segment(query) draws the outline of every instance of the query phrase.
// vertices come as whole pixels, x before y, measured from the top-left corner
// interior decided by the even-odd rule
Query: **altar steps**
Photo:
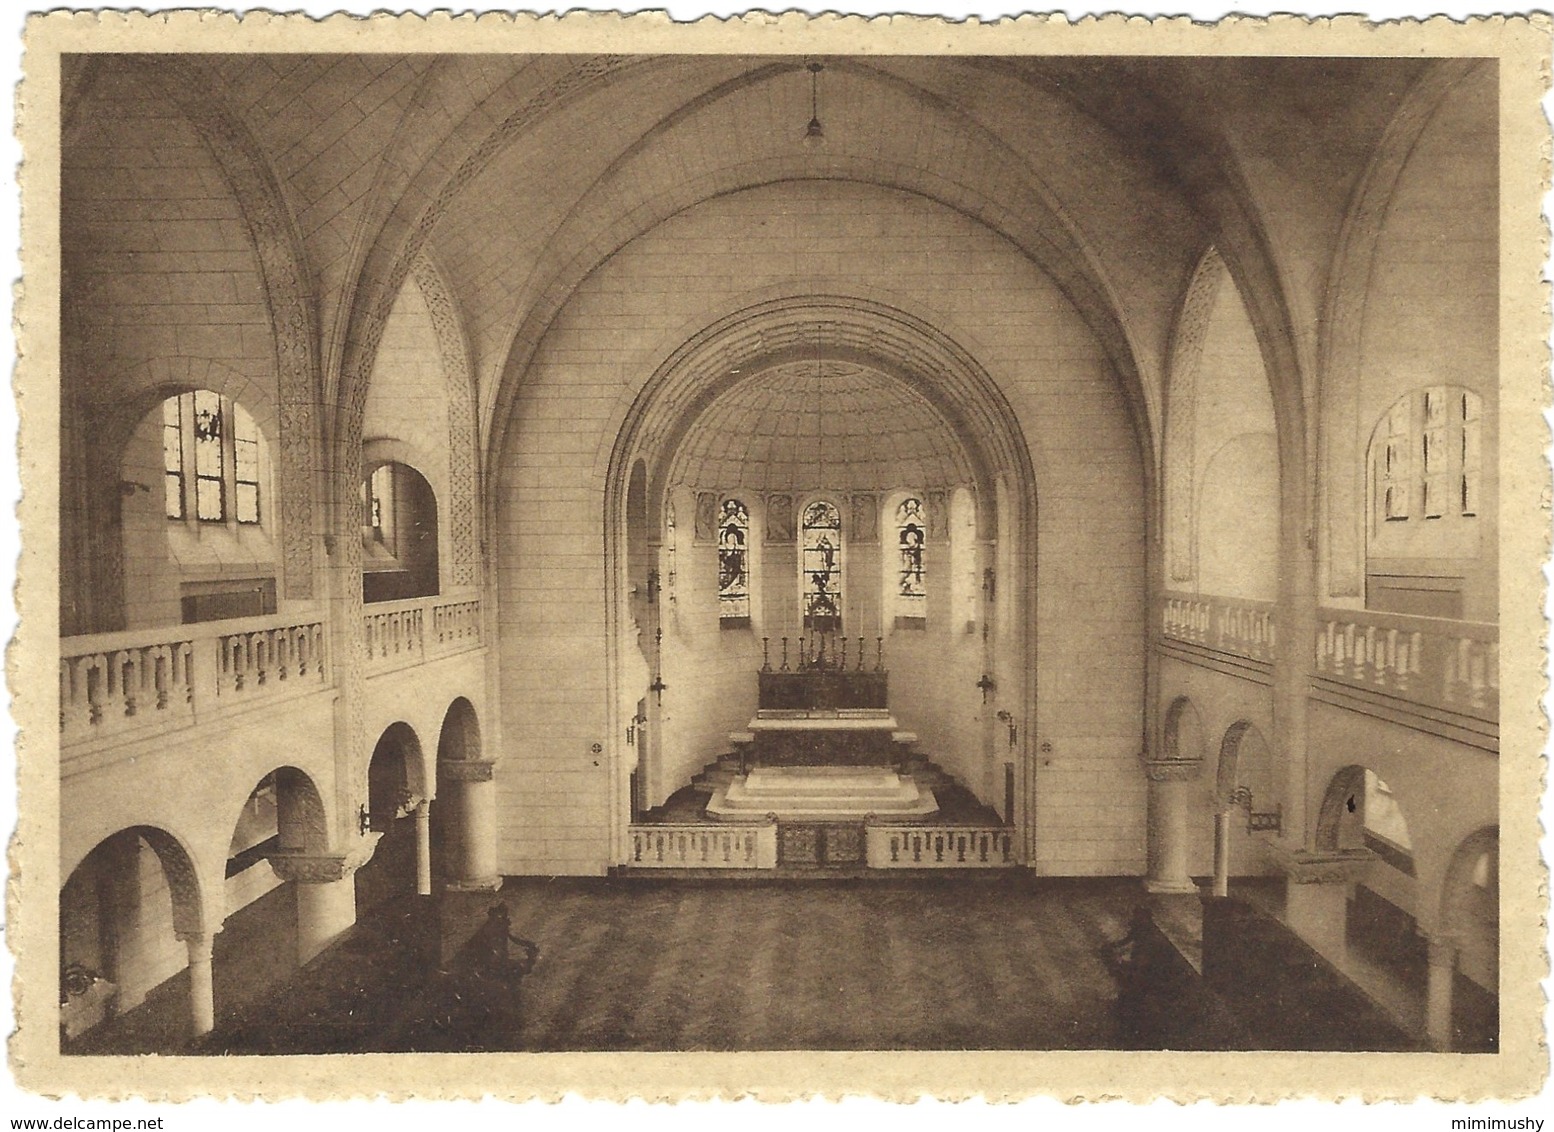
[[[933,790],[940,806],[940,814],[922,820],[929,824],[998,825],[1000,816],[951,775],[926,756],[913,752],[900,763],[900,772],[914,779],[920,788]],[[705,808],[712,793],[720,786],[728,786],[741,772],[740,755],[730,751],[708,763],[693,778],[690,784],[680,789],[661,805],[643,814],[637,821],[650,824],[715,822],[705,816]]]
[[[734,780],[741,772],[741,760],[738,754],[730,752],[719,756],[715,761],[709,763],[692,778],[691,789],[699,793],[712,794],[718,787],[731,785]]]
[[[708,763],[692,779],[690,786],[694,792],[711,795],[717,788],[729,786],[742,771],[740,754],[729,752]],[[901,774],[914,779],[920,788],[938,790],[943,788],[959,786],[957,780],[925,756],[914,752],[901,761],[898,768]]]

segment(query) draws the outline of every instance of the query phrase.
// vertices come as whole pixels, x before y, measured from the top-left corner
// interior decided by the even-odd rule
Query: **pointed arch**
[[[1325,520],[1328,591],[1335,596],[1362,596],[1365,572],[1364,505],[1365,476],[1362,446],[1366,441],[1357,430],[1340,424],[1355,419],[1359,411],[1361,351],[1373,265],[1383,233],[1385,217],[1410,156],[1448,93],[1483,62],[1469,59],[1442,59],[1431,62],[1406,93],[1381,138],[1345,213],[1327,294],[1319,352],[1320,456],[1323,479],[1321,507]]]
[[[192,65],[171,56],[135,60],[143,80],[157,90],[185,116],[203,138],[238,201],[258,259],[273,329],[279,410],[278,493],[280,497],[284,594],[289,599],[310,599],[314,592],[314,553],[318,457],[323,442],[318,410],[321,401],[316,328],[313,317],[312,286],[302,236],[274,171],[247,127],[227,112]]]
[[[1197,527],[1194,511],[1195,489],[1196,383],[1197,373],[1218,290],[1227,277],[1226,265],[1212,245],[1204,253],[1192,275],[1174,330],[1167,381],[1161,480],[1164,493],[1167,583],[1191,583],[1196,579]]]

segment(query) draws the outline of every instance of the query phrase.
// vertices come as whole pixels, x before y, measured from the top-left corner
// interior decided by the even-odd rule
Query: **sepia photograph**
[[[894,1068],[932,1094],[991,1078],[1013,1094],[1205,1096],[1251,1089],[1518,1097],[1541,1087],[1545,892],[1538,850],[1547,498],[1545,229],[1548,21],[1368,25],[1013,22],[979,27],[774,17],[715,27],[613,18],[330,21],[33,17],[22,78],[21,624],[12,663],[23,766],[12,919],[19,984],[11,1066],[25,1088],[95,1096],[351,1095],[368,1064],[375,1092],[536,1095],[610,1054],[596,1094],[632,1096],[670,1053],[706,1088],[893,1092]]]

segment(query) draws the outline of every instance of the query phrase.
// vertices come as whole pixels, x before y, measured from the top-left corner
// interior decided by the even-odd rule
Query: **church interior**
[[[1497,64],[1491,59],[1021,56],[75,54],[62,58],[60,150],[58,1043],[65,1054],[427,1049],[1148,1048],[1495,1050],[1499,1039],[1498,417],[1500,282]]]

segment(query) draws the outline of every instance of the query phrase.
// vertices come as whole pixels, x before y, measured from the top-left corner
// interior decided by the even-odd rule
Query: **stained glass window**
[[[897,609],[901,616],[923,617],[926,601],[925,562],[926,524],[922,501],[916,497],[907,497],[895,509],[895,526],[897,549]]]
[[[720,620],[731,625],[748,624],[750,616],[749,559],[749,514],[746,505],[738,499],[726,499],[721,504],[718,521],[718,592]]]
[[[801,527],[802,551],[802,570],[804,625],[807,630],[826,632],[841,632],[842,532],[840,510],[828,501],[815,501],[805,507]]]
[[[225,518],[223,430],[223,412],[219,395],[206,389],[193,393],[194,404],[193,425],[196,481],[196,514],[201,521],[219,521]]]
[[[183,432],[181,421],[181,397],[172,397],[163,402],[163,434],[165,514],[169,519],[181,519],[185,517],[184,488]]]

